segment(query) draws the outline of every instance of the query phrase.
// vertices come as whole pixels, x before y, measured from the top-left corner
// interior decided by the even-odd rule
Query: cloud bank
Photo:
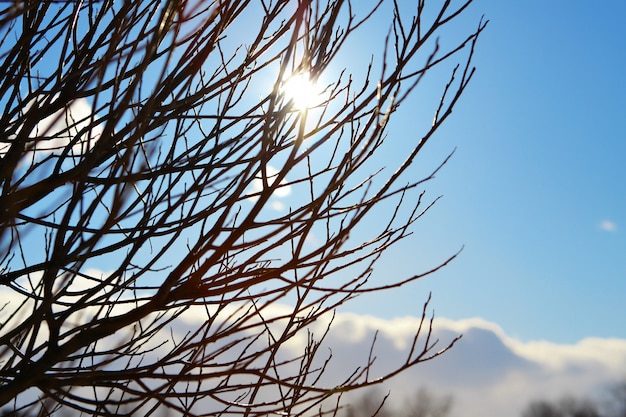
[[[523,409],[530,401],[538,399],[557,399],[564,395],[587,397],[601,396],[611,384],[626,379],[626,340],[589,338],[572,345],[557,344],[546,341],[523,342],[509,336],[497,325],[481,319],[453,320],[437,319],[434,326],[434,339],[439,339],[442,348],[459,334],[464,335],[452,349],[436,359],[421,364],[398,376],[383,386],[381,392],[391,391],[390,402],[403,402],[405,398],[416,395],[420,388],[424,388],[439,396],[453,396],[452,416],[520,416]],[[413,316],[389,320],[353,314],[338,314],[327,344],[332,347],[335,365],[353,366],[366,360],[375,330],[379,329],[375,352],[378,366],[382,370],[405,358],[419,320]]]
[[[435,319],[431,341],[438,341],[436,350],[444,348],[459,335],[463,335],[452,349],[431,361],[424,362],[382,384],[378,390],[381,396],[391,391],[388,405],[401,404],[424,388],[437,397],[451,396],[453,400],[450,416],[455,417],[484,417],[519,416],[530,401],[538,399],[552,400],[565,396],[600,398],[613,384],[626,379],[626,340],[590,338],[584,339],[575,344],[558,344],[547,341],[520,341],[506,334],[504,330],[494,323],[476,318],[463,320]],[[376,336],[373,354],[376,358],[370,377],[375,378],[395,368],[407,358],[420,319],[416,317],[385,318],[341,312],[336,314],[323,346],[328,352],[332,352],[332,359],[321,385],[336,384],[344,380],[357,368],[367,363],[372,342]],[[196,327],[204,315],[199,313],[200,305],[187,311],[172,330],[181,335]],[[305,347],[307,338],[305,333],[289,341],[287,348],[296,356]],[[310,329],[314,335],[322,335],[328,326],[328,318],[317,321]],[[268,314],[285,314],[291,308],[284,306],[274,306]],[[347,401],[357,401],[364,392],[358,392]],[[6,296],[0,289],[0,296]]]

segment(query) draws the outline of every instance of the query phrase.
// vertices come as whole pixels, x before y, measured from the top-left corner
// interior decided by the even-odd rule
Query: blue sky
[[[601,6],[579,1],[519,1],[477,0],[464,17],[463,24],[441,36],[459,36],[473,28],[483,13],[490,22],[478,45],[474,62],[479,71],[445,128],[441,130],[422,157],[424,166],[442,160],[451,149],[458,148],[450,162],[425,189],[432,196],[445,196],[417,227],[414,238],[394,251],[388,273],[407,273],[407,259],[422,259],[426,266],[466,245],[460,257],[447,268],[406,290],[360,299],[347,309],[388,317],[416,314],[427,291],[433,291],[433,306],[437,315],[456,319],[480,317],[499,324],[508,333],[523,340],[547,340],[569,344],[585,337],[626,337],[623,319],[626,315],[626,186],[626,135],[623,124],[626,119],[626,55],[623,42],[626,37],[626,2],[606,2]],[[412,117],[397,117],[394,134],[410,135]]]

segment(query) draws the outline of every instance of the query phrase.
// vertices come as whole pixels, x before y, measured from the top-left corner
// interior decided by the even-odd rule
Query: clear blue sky
[[[614,1],[598,3],[565,0],[527,1],[476,0],[464,18],[468,25],[454,30],[472,29],[483,13],[490,22],[480,41],[475,57],[476,77],[447,124],[421,159],[433,165],[457,146],[453,159],[426,189],[433,197],[443,193],[444,197],[416,229],[416,238],[394,251],[389,273],[406,273],[407,260],[421,259],[426,266],[466,245],[462,254],[452,265],[411,288],[356,301],[349,309],[388,317],[419,313],[426,292],[432,290],[435,315],[453,318],[481,317],[499,324],[506,332],[523,340],[545,339],[556,342],[574,342],[585,337],[626,337],[626,126],[626,2]],[[396,118],[395,134],[410,134],[412,117]],[[442,36],[459,36],[462,32],[448,32]]]

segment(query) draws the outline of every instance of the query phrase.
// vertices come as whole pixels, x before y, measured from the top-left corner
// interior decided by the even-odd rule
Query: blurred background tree
[[[344,415],[346,417],[368,417],[372,416],[381,417],[445,417],[449,416],[452,405],[452,397],[439,397],[424,389],[419,389],[415,395],[404,399],[400,401],[389,400],[389,396],[380,395],[380,391],[371,391],[363,395],[356,400],[351,402],[346,408]]]
[[[540,400],[536,400],[530,403],[523,412],[522,417],[622,417],[626,416],[626,382],[621,382],[609,386],[606,391],[606,395],[602,398],[594,400],[586,398],[575,398],[570,396],[566,396],[556,401]]]
[[[525,417],[600,417],[600,415],[595,404],[588,400],[575,399],[570,397],[566,397],[557,402],[551,402],[543,400],[534,401],[528,405],[522,416]]]

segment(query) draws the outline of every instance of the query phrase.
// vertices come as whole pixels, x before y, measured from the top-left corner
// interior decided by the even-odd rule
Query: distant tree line
[[[452,405],[452,396],[438,396],[427,390],[422,388],[417,391],[415,395],[408,396],[398,403],[391,399],[390,394],[384,395],[379,391],[373,391],[367,392],[344,409],[343,417],[367,417],[371,416],[382,417],[445,417],[449,416]]]
[[[605,401],[595,401],[588,398],[577,398],[570,396],[565,396],[555,401],[541,400],[536,400],[530,403],[522,413],[522,417],[626,417],[626,380],[610,389],[607,397]]]
[[[422,388],[412,395],[399,402],[392,400],[389,394],[383,395],[377,392],[368,392],[345,408],[342,417],[450,417],[456,414],[451,413],[453,401],[452,396],[438,396],[427,390]],[[588,398],[578,398],[571,396],[564,396],[556,400],[537,399],[530,402],[521,413],[521,417],[626,417],[626,379],[608,390],[606,398],[602,400],[592,400]],[[463,410],[457,410],[456,415],[463,417]]]

